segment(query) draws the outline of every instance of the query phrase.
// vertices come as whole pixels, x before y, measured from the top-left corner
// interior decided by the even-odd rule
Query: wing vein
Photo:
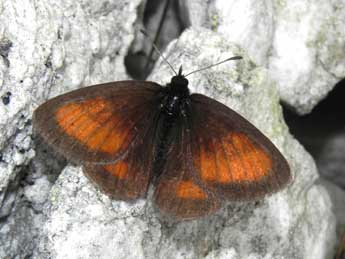
[[[230,167],[229,156],[229,155],[227,151],[224,146],[224,144],[222,138],[218,138],[220,139],[221,146],[224,154],[225,155],[226,165],[228,169],[228,172],[231,178],[231,181],[233,184],[234,180],[232,173],[233,175],[233,173]]]

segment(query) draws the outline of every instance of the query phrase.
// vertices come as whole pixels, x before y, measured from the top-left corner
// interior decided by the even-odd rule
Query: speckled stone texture
[[[0,5],[0,158],[0,258],[27,258],[36,245],[38,232],[44,221],[41,212],[51,186],[52,179],[47,172],[53,168],[61,170],[61,165],[50,159],[45,159],[50,166],[44,167],[35,160],[31,160],[35,155],[31,138],[31,119],[33,109],[45,100],[59,94],[85,85],[126,78],[123,60],[133,36],[133,23],[136,18],[136,12],[139,1],[91,1],[77,0],[55,1],[33,1],[1,0]]]
[[[243,61],[230,62],[189,77],[191,90],[208,95],[226,104],[246,117],[272,140],[287,158],[291,166],[294,179],[288,188],[258,203],[229,203],[215,215],[200,220],[184,222],[173,222],[160,218],[152,206],[150,197],[132,204],[110,200],[91,185],[78,167],[67,166],[62,172],[66,162],[44,150],[45,146],[32,141],[31,118],[34,108],[49,98],[82,86],[127,78],[123,60],[128,48],[132,41],[139,0],[130,1],[50,0],[35,1],[1,0],[0,5],[0,216],[0,258],[230,258],[301,258],[314,259],[331,257],[335,240],[335,220],[330,199],[323,186],[316,181],[318,177],[313,160],[289,134],[282,118],[279,97],[302,113],[310,110],[343,74],[344,53],[340,51],[344,47],[342,25],[343,6],[336,1],[314,2],[299,1],[300,8],[291,7],[297,1],[189,1],[191,24],[205,26],[217,32],[195,28],[184,33],[180,39],[172,44],[165,53],[175,68],[182,64],[186,72],[237,54],[245,56]],[[290,85],[285,82],[290,60],[285,60],[284,56],[299,61],[308,68],[300,72],[296,62],[295,77],[309,80],[303,87],[296,85],[297,79]],[[172,75],[166,64],[160,62],[150,78],[165,85]],[[283,49],[284,39],[296,41],[298,51],[290,50],[283,55],[277,51]],[[289,28],[296,25],[296,20],[301,21],[307,20],[306,27],[298,26],[301,32]],[[273,81],[271,69],[277,69],[278,85]],[[331,14],[326,11],[332,8],[339,19],[331,19]],[[320,5],[319,13],[309,6]],[[324,83],[328,80],[333,83],[326,89]],[[297,11],[307,15],[294,16]],[[304,31],[308,37],[299,37]],[[235,9],[231,9],[231,4],[236,2]],[[319,73],[321,65],[326,68]],[[239,46],[229,43],[235,41]]]
[[[279,93],[283,101],[302,114],[310,112],[314,106],[332,90],[336,83],[345,77],[345,29],[345,2],[341,0],[323,1],[291,0],[287,1],[273,0],[245,0],[241,1],[231,0],[215,0],[207,2],[200,0],[189,0],[188,3],[191,10],[190,17],[192,25],[204,26],[221,33],[230,41],[237,43],[246,49],[255,62],[268,68],[270,76],[278,82]]]

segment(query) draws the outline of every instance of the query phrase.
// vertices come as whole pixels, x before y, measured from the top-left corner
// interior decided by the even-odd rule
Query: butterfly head
[[[184,97],[189,95],[188,83],[189,83],[185,76],[182,73],[182,65],[179,70],[179,73],[175,76],[173,76],[169,85],[172,93],[180,97]]]

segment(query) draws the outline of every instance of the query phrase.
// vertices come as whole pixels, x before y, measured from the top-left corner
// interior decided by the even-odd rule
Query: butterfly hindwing
[[[72,160],[78,162],[90,162],[105,163],[114,162],[126,152],[136,139],[142,138],[144,129],[153,122],[153,111],[156,106],[157,92],[161,91],[161,86],[153,82],[135,81],[121,81],[83,88],[54,98],[48,101],[36,109],[34,113],[33,120],[34,129],[42,136],[44,140],[58,151]]]
[[[166,160],[155,187],[154,200],[161,213],[179,219],[191,219],[210,214],[220,208],[220,203],[217,196],[213,192],[208,190],[196,172],[192,162],[190,141],[191,135],[187,123],[179,119],[169,133],[170,138],[169,145],[166,154]]]
[[[162,213],[180,219],[191,219],[207,215],[219,209],[223,200],[253,200],[261,198],[265,195],[279,190],[287,184],[291,177],[289,167],[286,160],[268,138],[241,116],[224,105],[214,100],[199,94],[193,94],[185,116],[181,116],[175,123],[169,134],[171,138],[164,166],[157,182],[154,196],[156,204]]]
[[[123,156],[122,156],[115,162],[107,164],[84,164],[83,169],[84,174],[98,187],[106,194],[112,198],[118,200],[123,200],[128,201],[137,199],[146,195],[146,194],[152,174],[152,164],[154,160],[155,148],[154,144],[156,132],[154,123],[148,123],[139,139],[132,144]],[[155,118],[152,119],[155,123],[158,115],[153,113]]]
[[[193,135],[192,142],[192,155],[193,163],[202,181],[206,184],[208,188],[224,198],[230,200],[249,200],[261,198],[266,194],[277,191],[284,187],[291,179],[289,167],[287,162],[276,147],[272,144],[270,140],[244,118],[226,106],[212,99],[200,94],[193,94],[191,97],[191,113],[190,122]]]

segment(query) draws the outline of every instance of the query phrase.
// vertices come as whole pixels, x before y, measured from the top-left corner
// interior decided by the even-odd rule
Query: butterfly
[[[129,80],[90,86],[67,93],[47,101],[35,110],[33,116],[33,125],[35,130],[50,146],[70,160],[83,165],[83,172],[99,189],[113,199],[127,201],[133,201],[146,196],[150,185],[154,186],[153,200],[160,213],[181,220],[199,218],[218,211],[225,201],[247,201],[256,200],[281,189],[290,181],[291,177],[289,166],[285,158],[269,139],[247,120],[231,109],[217,101],[201,94],[191,94],[188,88],[188,79],[182,74],[182,67],[165,87],[154,82]]]

